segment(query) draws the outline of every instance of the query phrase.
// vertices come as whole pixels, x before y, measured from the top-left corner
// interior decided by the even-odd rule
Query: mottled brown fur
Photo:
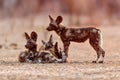
[[[102,48],[102,35],[100,30],[92,27],[86,28],[67,28],[59,24],[62,22],[63,18],[60,16],[59,15],[55,21],[51,16],[49,16],[50,20],[50,23],[48,27],[47,28],[48,31],[55,31],[60,37],[63,43],[65,53],[68,58],[68,49],[71,41],[76,42],[80,42],[78,43],[83,42],[85,42],[88,38],[89,40],[89,42],[92,47],[93,47],[97,54],[97,58],[94,62],[93,60],[93,63],[96,63],[102,53],[102,59],[103,57],[104,59],[105,53],[105,52]],[[103,63],[103,59],[101,61],[99,61],[99,63]],[[67,63],[67,59],[66,57],[66,61]]]
[[[27,42],[25,45],[25,47],[27,50],[23,52],[22,51],[19,55],[19,60],[18,58],[19,62],[30,62],[35,61],[35,58],[39,52],[37,50],[37,43],[36,45],[37,37],[37,33],[33,31],[33,33],[32,31],[30,37],[25,31],[25,35]]]
[[[30,37],[25,31],[25,35],[27,42],[25,46],[25,47],[27,50],[20,53],[19,56],[19,62],[23,62],[34,63],[51,63],[62,62],[62,58],[58,50],[58,46],[57,41],[54,46],[53,43],[52,34],[50,37],[48,42],[45,42],[42,40],[43,45],[41,49],[40,49],[38,53],[37,48],[37,44],[36,43],[37,37],[37,33],[36,32],[32,32]]]
[[[51,35],[48,42],[46,42],[42,40],[42,42],[44,46],[44,48],[45,50],[50,52],[51,55],[52,53],[53,58],[57,59],[54,61],[56,62],[64,62],[65,58],[64,60],[65,54],[64,56],[64,51],[58,49],[58,43],[57,41],[54,45],[53,42],[53,40],[52,35]],[[41,50],[41,49],[40,48],[40,50]]]

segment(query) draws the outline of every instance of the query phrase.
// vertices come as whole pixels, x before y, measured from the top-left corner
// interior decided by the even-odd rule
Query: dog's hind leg
[[[101,53],[99,50],[99,46],[94,43],[95,42],[89,41],[90,44],[96,52],[97,54],[97,59],[96,57],[95,61],[91,61],[94,63],[96,63],[100,57]]]
[[[105,54],[105,52],[100,46],[100,53],[102,54],[101,61],[100,59],[99,63],[103,63]]]
[[[96,33],[91,34],[91,36],[89,42],[96,52],[97,53],[97,57],[95,61],[92,62],[95,63],[96,63],[100,57],[102,53],[102,60],[99,61],[99,63],[103,63],[104,58],[105,54],[105,52],[102,48],[102,35],[100,31],[96,31]]]
[[[98,43],[100,44],[98,44],[100,48],[99,50],[102,55],[101,60],[100,59],[99,63],[103,63],[105,55],[105,52],[102,48],[103,42],[102,38],[102,34],[99,30],[98,32],[99,38],[99,42]]]

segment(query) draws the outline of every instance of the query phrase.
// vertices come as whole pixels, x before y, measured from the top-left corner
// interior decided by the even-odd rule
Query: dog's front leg
[[[70,42],[65,42],[63,43],[64,45],[64,49],[65,55],[66,57],[65,62],[68,62],[68,53]]]

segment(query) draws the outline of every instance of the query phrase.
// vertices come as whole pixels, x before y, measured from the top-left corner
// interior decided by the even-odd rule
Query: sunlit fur
[[[66,61],[67,63],[68,51],[70,43],[71,42],[79,42],[77,43],[85,42],[88,38],[89,40],[89,42],[90,44],[96,52],[97,54],[97,58],[94,62],[93,60],[93,63],[96,63],[102,54],[102,57],[103,59],[99,61],[99,63],[103,63],[104,56],[105,56],[105,52],[102,48],[102,35],[100,30],[96,28],[91,27],[85,28],[68,28],[60,24],[61,23],[63,19],[62,16],[58,16],[55,21],[55,19],[54,19],[50,16],[49,15],[50,21],[49,26],[47,28],[48,31],[55,31],[60,37],[63,43],[64,50],[67,57],[66,56]]]

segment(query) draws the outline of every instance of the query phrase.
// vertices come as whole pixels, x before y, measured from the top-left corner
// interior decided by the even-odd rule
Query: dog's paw
[[[97,61],[92,61],[92,63],[97,63]]]
[[[99,61],[98,63],[103,63],[103,61]]]

